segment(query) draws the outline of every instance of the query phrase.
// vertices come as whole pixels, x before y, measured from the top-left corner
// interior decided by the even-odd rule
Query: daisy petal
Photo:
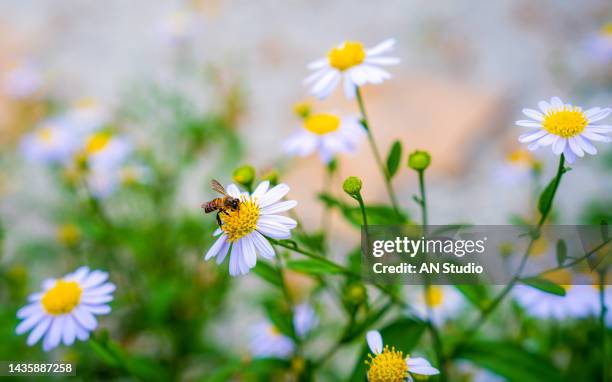
[[[261,197],[257,200],[260,208],[264,208],[271,205],[275,203],[281,199],[289,192],[290,188],[285,184],[279,184],[274,187],[268,191]]]
[[[18,325],[16,329],[16,335],[20,335],[30,330],[36,325],[46,316],[45,311],[44,313],[42,309],[38,309],[40,310],[36,311]]]
[[[261,215],[268,215],[275,214],[286,211],[293,208],[297,205],[297,201],[291,200],[287,201],[285,201],[271,205],[260,210]]]
[[[395,38],[390,38],[385,40],[371,48],[367,50],[367,56],[375,56],[389,51],[392,50],[396,42]]]
[[[65,345],[68,346],[72,345],[74,343],[76,336],[76,324],[73,319],[71,315],[66,315],[64,321],[64,326],[62,334],[62,340]]]
[[[584,152],[577,141],[576,141],[575,137],[573,137],[568,139],[569,147],[577,156],[582,157],[584,156]]]
[[[379,354],[382,352],[383,348],[383,343],[381,335],[378,331],[368,331],[366,337],[367,343],[371,351],[375,354]]]
[[[532,132],[520,135],[518,139],[520,143],[527,143],[535,141],[547,135],[549,133],[545,130],[540,130],[536,132]]]
[[[227,240],[227,236],[228,235],[224,234],[218,238],[208,251],[205,256],[205,261],[207,261],[211,258],[217,256],[225,244]]]
[[[263,181],[258,185],[254,191],[251,196],[256,199],[262,197],[268,190],[270,183],[269,181]]]
[[[274,258],[275,254],[273,247],[263,235],[257,231],[253,231],[250,235],[252,241],[260,255],[265,258],[270,259]]]
[[[524,114],[529,117],[538,121],[543,121],[543,114],[538,111],[531,109],[526,108],[522,110],[523,114]]]
[[[52,321],[52,317],[48,316],[41,320],[38,324],[30,334],[27,339],[28,346],[31,346],[38,342],[42,336],[46,333]]]
[[[553,153],[560,155],[565,149],[567,142],[567,138],[558,137],[557,138],[553,144],[552,149]]]
[[[543,125],[539,122],[538,122],[531,120],[519,120],[515,122],[516,125],[524,127],[541,128],[542,126]]]
[[[58,346],[61,340],[63,325],[65,317],[60,315],[53,318],[51,325],[45,336],[43,343],[43,351],[47,352]]]
[[[75,321],[85,329],[90,331],[94,330],[97,326],[97,321],[93,314],[89,311],[85,309],[80,306],[78,306],[72,311],[74,318],[77,320]]]

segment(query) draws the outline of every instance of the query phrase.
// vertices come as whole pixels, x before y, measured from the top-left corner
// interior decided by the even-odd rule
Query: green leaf
[[[279,274],[276,269],[267,263],[262,261],[258,261],[255,268],[253,268],[254,273],[264,280],[275,286],[282,286],[282,280]]]
[[[530,277],[528,278],[524,278],[520,280],[523,283],[532,287],[548,293],[561,296],[565,296],[566,293],[564,288],[557,284],[549,280],[538,277]]]
[[[408,318],[403,318],[395,321],[380,330],[384,344],[391,346],[395,346],[396,350],[403,351],[405,355],[412,350],[418,343],[425,329],[425,325],[423,322]],[[359,357],[357,360],[350,378],[347,380],[354,381],[366,381],[367,366],[364,361],[368,359],[367,355],[370,351],[368,347],[364,335],[362,339],[363,347]]]
[[[402,145],[400,141],[396,140],[392,145],[392,146],[387,157],[386,166],[387,164],[387,170],[389,178],[391,178],[397,173],[401,159],[402,151]]]
[[[468,360],[483,368],[487,369],[505,378],[510,382],[539,382],[543,381],[552,382],[559,382],[564,381],[562,374],[548,359],[537,354],[531,353],[520,347],[514,344],[506,342],[488,341],[478,341],[467,345],[457,357]]]
[[[321,260],[310,258],[311,259],[297,260],[293,260],[287,261],[287,268],[295,271],[312,275],[337,274],[344,273],[343,269],[330,263]]]
[[[466,299],[475,306],[481,309],[488,305],[490,299],[489,292],[486,286],[481,284],[466,285],[460,284],[462,285],[455,285],[455,287],[459,292],[463,294]]]
[[[552,179],[541,194],[538,203],[538,211],[542,214],[546,213],[546,211],[550,209],[552,201],[554,194],[556,179]]]
[[[365,207],[369,225],[384,225],[401,224],[409,222],[409,217],[402,213],[398,215],[392,207],[385,205],[370,205]],[[325,203],[328,207],[337,208],[341,211],[346,220],[355,226],[360,228],[363,223],[360,207],[349,205],[338,199],[328,194],[320,194],[319,199]]]
[[[563,265],[563,264],[567,258],[567,246],[564,240],[560,238],[557,242],[556,247],[556,254],[557,262],[559,266]]]

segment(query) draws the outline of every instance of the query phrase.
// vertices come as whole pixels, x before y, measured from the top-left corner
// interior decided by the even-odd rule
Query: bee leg
[[[219,215],[220,213],[219,211],[216,215],[216,219],[219,227],[223,226],[222,225],[222,222]]]

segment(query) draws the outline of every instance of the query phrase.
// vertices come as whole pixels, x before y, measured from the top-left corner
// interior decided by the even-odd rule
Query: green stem
[[[606,342],[606,335],[607,331],[606,326],[606,316],[608,308],[607,308],[605,300],[605,292],[606,284],[605,280],[606,276],[606,270],[599,271],[599,293],[600,311],[599,320],[601,341],[602,363],[602,381],[607,381],[607,364],[609,360],[607,359]]]
[[[420,199],[420,203],[422,211],[422,223],[424,227],[424,228],[428,226],[428,215],[426,198],[425,187],[424,174],[424,170],[420,170],[418,171],[419,179]]]
[[[273,244],[293,251],[333,266],[337,268],[347,275],[357,278],[361,278],[361,275],[345,267],[334,262],[323,256],[319,255],[313,253],[298,247],[296,243],[291,243],[295,245],[286,244],[286,242],[269,238],[267,239]],[[409,309],[411,307],[400,298],[391,290],[384,285],[376,283],[372,284],[378,289],[389,297],[393,303],[403,308]]]
[[[356,97],[362,119],[362,124],[366,130],[369,143],[378,166],[384,177],[385,185],[394,210],[398,217],[401,215],[395,192],[391,184],[391,178],[383,161],[377,145],[372,133],[361,93],[360,87],[356,87]]]
[[[363,225],[367,239],[369,239],[369,231],[368,226],[367,215],[366,211],[365,204],[361,195],[362,194],[357,194],[355,198],[357,200],[360,207],[361,212],[363,221]],[[369,242],[368,244],[368,249],[369,247]]]
[[[430,287],[431,287],[428,276],[426,277],[423,290],[424,298],[427,314],[427,327],[430,332],[435,352],[438,360],[438,364],[440,368],[440,382],[446,382],[446,372],[445,367],[446,361],[444,355],[441,337],[434,323],[434,311],[429,303]],[[428,223],[427,200],[426,196],[424,174],[424,170],[418,170],[420,198],[419,202],[422,212],[422,222],[424,233],[426,234]]]
[[[544,208],[541,216],[534,232],[532,233],[529,244],[522,257],[518,268],[515,274],[510,281],[502,290],[491,302],[488,306],[483,309],[479,317],[475,322],[465,333],[462,341],[460,341],[452,352],[451,356],[455,356],[461,352],[465,346],[473,337],[480,328],[486,321],[490,315],[498,306],[509,293],[519,280],[529,257],[535,241],[539,238],[542,226],[548,217],[552,209],[554,199],[562,177],[565,172],[564,166],[565,160],[564,155],[561,154],[559,164],[553,185],[552,194],[548,203]]]

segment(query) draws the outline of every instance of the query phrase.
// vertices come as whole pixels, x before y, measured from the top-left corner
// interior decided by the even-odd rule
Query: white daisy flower
[[[374,47],[366,50],[361,42],[353,41],[346,41],[329,51],[327,57],[318,60],[309,64],[308,69],[315,71],[303,81],[305,85],[312,85],[311,93],[322,100],[331,94],[342,79],[345,96],[350,99],[356,95],[356,86],[362,86],[367,83],[378,84],[392,76],[379,66],[399,64],[399,59],[382,55],[392,50],[396,39],[388,39]]]
[[[527,182],[535,171],[541,168],[541,163],[534,157],[532,153],[523,148],[514,150],[507,154],[502,163],[496,165],[493,170],[493,176],[499,184],[510,186]]]
[[[112,310],[107,304],[113,300],[112,293],[115,289],[115,285],[107,281],[108,273],[97,270],[90,271],[88,267],[81,267],[74,272],[67,275],[60,279],[48,279],[42,283],[43,292],[31,294],[29,298],[30,304],[17,311],[17,317],[22,320],[15,330],[18,335],[31,331],[27,339],[27,345],[32,346],[44,337],[43,344],[43,351],[50,351],[61,343],[70,346],[77,339],[84,341],[89,338],[89,333],[97,328],[98,324],[95,315],[107,314]]]
[[[440,326],[448,320],[455,318],[460,311],[464,306],[464,301],[463,297],[454,287],[448,286],[439,286],[433,285],[428,288],[427,298],[422,291],[415,291],[414,302],[414,307],[418,314],[424,319],[428,318],[428,307],[432,310],[433,320],[435,325]]]
[[[604,25],[599,32],[590,36],[586,44],[587,51],[594,59],[603,64],[606,64],[612,62],[612,22],[611,22]]]
[[[23,137],[21,143],[21,150],[26,159],[36,162],[49,163],[62,163],[67,161],[72,155],[78,147],[78,141],[70,129],[65,120],[55,118],[45,121],[34,130]]]
[[[524,134],[519,137],[519,142],[530,143],[529,149],[534,150],[540,147],[552,145],[552,151],[558,155],[563,153],[569,163],[574,163],[577,157],[583,157],[585,153],[594,155],[598,152],[591,141],[611,142],[612,139],[604,134],[612,132],[612,125],[593,125],[593,123],[604,119],[611,113],[612,109],[595,107],[583,112],[582,108],[563,103],[559,97],[552,97],[550,102],[540,101],[538,105],[541,111],[530,109],[523,109],[523,113],[531,119],[515,121],[517,125],[538,130]]]
[[[392,381],[394,382],[413,381],[412,374],[419,376],[439,375],[439,370],[435,368],[425,359],[420,357],[412,358],[408,355],[404,356],[402,351],[398,351],[393,347],[389,348],[387,344],[383,347],[382,335],[377,331],[370,331],[366,334],[366,338],[369,348],[373,354],[368,354],[369,360],[366,361],[369,367],[367,377],[369,382],[385,382]]]
[[[117,167],[125,161],[132,150],[131,146],[125,138],[120,136],[116,136],[107,131],[101,131],[90,135],[85,141],[83,152],[87,158],[88,164],[91,168],[101,168],[108,169]]]
[[[284,142],[284,149],[287,154],[294,156],[306,156],[316,151],[318,152],[321,159],[324,163],[329,163],[337,153],[351,153],[355,152],[359,143],[366,135],[366,131],[357,118],[352,116],[341,118],[333,114],[322,113],[311,115],[303,119],[303,126],[295,133]]]
[[[76,132],[80,134],[90,134],[102,127],[110,121],[111,117],[111,111],[94,98],[87,97],[76,101],[72,107],[67,113],[66,117],[71,123]]]
[[[217,256],[217,265],[222,262],[230,251],[229,270],[230,275],[235,276],[248,273],[251,268],[255,267],[258,253],[265,258],[271,259],[275,256],[274,249],[266,238],[281,239],[289,239],[291,229],[295,228],[297,224],[295,220],[278,214],[293,208],[298,204],[294,200],[280,201],[289,191],[289,187],[284,184],[279,184],[269,190],[269,181],[264,181],[259,184],[252,194],[240,191],[236,185],[230,184],[226,189],[227,194],[241,200],[239,210],[219,214],[222,224],[214,235],[221,235],[205,255],[205,261]]]
[[[160,23],[158,27],[159,34],[162,40],[169,44],[180,44],[189,41],[195,34],[197,30],[197,25],[198,19],[197,14],[191,11],[179,9],[166,14],[164,18]]]
[[[565,289],[566,295],[562,296],[552,294],[524,285],[518,285],[512,290],[513,297],[527,312],[531,316],[541,319],[551,319],[562,320],[568,318],[582,318],[590,315],[598,308],[598,298],[596,286],[586,285],[572,285],[572,274],[566,270],[560,270],[547,274],[546,278],[556,282]]]
[[[297,336],[303,338],[319,323],[319,319],[314,309],[309,303],[303,303],[295,306],[294,311],[293,325]]]
[[[252,331],[249,346],[251,354],[256,358],[273,358],[288,359],[294,352],[295,348],[295,344],[291,338],[283,334],[273,325],[267,322],[256,324]]]
[[[5,72],[2,79],[2,85],[4,93],[10,97],[17,99],[22,99],[32,97],[41,89],[43,81],[39,71],[29,62],[19,64],[15,65]]]

